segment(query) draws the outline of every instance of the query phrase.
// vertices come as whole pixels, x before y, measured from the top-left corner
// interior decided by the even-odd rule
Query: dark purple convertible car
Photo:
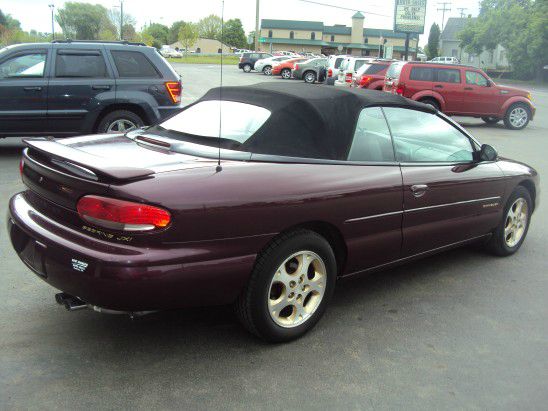
[[[480,144],[457,124],[429,106],[386,93],[294,84],[269,83],[246,87],[227,87],[211,90],[200,100],[158,125],[120,135],[95,135],[58,140],[44,138],[27,140],[20,169],[26,190],[10,198],[8,227],[14,249],[26,265],[43,280],[62,291],[56,298],[70,309],[89,307],[102,311],[137,313],[197,305],[234,304],[238,315],[248,330],[269,341],[284,341],[298,337],[314,326],[326,309],[338,278],[372,271],[480,239],[496,255],[512,255],[523,243],[539,197],[537,172],[526,165],[499,157],[492,147]]]

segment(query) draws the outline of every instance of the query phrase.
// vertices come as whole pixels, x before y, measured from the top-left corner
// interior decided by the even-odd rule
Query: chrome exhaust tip
[[[83,301],[77,297],[64,293],[55,293],[55,299],[57,303],[64,306],[69,311],[74,311],[82,309],[88,308],[88,305]]]

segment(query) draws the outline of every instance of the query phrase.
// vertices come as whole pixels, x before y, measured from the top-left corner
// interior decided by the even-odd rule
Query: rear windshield
[[[367,60],[356,60],[354,66],[354,70],[355,72],[361,67],[365,64],[366,64]]]
[[[387,71],[386,76],[387,78],[394,79],[399,79],[400,74],[403,67],[406,63],[404,62],[400,62],[402,63],[395,63],[391,64]]]
[[[270,117],[271,112],[265,108],[245,103],[225,100],[208,100],[199,102],[151,129],[170,138],[217,147],[219,143],[225,149],[238,150]],[[219,134],[221,126],[221,141],[219,141]]]
[[[339,57],[341,58],[336,58],[334,66],[334,68],[338,69],[339,68],[341,64],[344,59],[345,58]]]

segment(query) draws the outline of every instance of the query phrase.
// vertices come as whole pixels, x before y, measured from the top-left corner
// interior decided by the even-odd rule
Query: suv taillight
[[[352,81],[352,73],[346,73],[345,78],[345,82],[347,83],[351,83]]]
[[[399,95],[403,95],[405,91],[405,84],[403,83],[401,83],[397,85],[395,92]]]
[[[24,158],[21,158],[19,165],[19,167],[20,175],[23,176],[24,166]]]
[[[157,207],[144,204],[109,198],[92,195],[88,195],[81,198],[77,204],[77,211],[81,218],[93,224],[107,228],[122,231],[145,231],[157,228],[164,228],[169,225],[171,218],[170,213],[163,209]]]
[[[367,85],[371,82],[372,78],[373,77],[363,75],[362,76],[359,83],[359,87],[367,87]]]
[[[333,75],[333,70],[330,68],[329,68],[327,73],[327,77],[332,77]]]
[[[173,103],[177,103],[181,102],[182,86],[180,81],[176,82],[165,82],[165,87],[168,92]]]
[[[297,63],[294,65],[294,69],[297,70],[298,70],[299,66]]]

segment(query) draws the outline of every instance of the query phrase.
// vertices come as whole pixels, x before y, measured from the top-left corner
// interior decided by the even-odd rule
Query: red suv
[[[392,63],[392,61],[377,60],[365,64],[360,67],[354,76],[352,86],[354,87],[371,89],[376,90],[382,90],[384,85],[385,77],[388,68]]]
[[[398,62],[393,64],[387,69],[383,90],[432,105],[441,111],[449,115],[479,117],[489,124],[494,124],[502,119],[506,127],[510,129],[522,129],[532,120],[536,109],[532,103],[530,93],[520,89],[497,85],[480,69],[471,66],[448,64],[412,62]]]

